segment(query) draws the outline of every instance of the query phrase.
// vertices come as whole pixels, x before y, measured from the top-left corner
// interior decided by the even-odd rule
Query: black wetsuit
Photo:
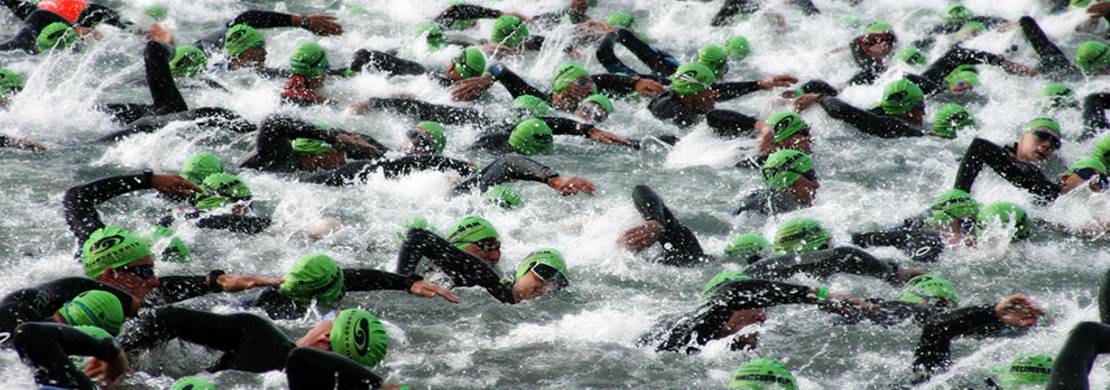
[[[714,17],[711,23],[712,26],[717,27],[728,25],[734,16],[738,14],[743,14],[748,15],[756,12],[761,9],[762,4],[757,0],[725,0],[724,4]],[[800,8],[803,13],[807,16],[811,16],[820,14],[819,9],[813,4],[812,0],[791,0],[790,2]]]
[[[648,104],[648,108],[655,118],[664,121],[670,121],[680,128],[686,128],[698,123],[701,119],[701,113],[693,111],[681,104],[678,95],[672,91],[668,92],[652,99]],[[716,131],[725,133],[748,132],[752,130],[757,119],[734,111],[718,109],[712,109],[705,114],[709,125]],[[711,87],[719,92],[716,102],[723,102],[761,90],[757,81],[742,81],[740,82],[730,82],[716,83]]]
[[[421,259],[427,258],[434,266],[450,277],[455,287],[467,287],[476,286],[484,288],[491,296],[503,303],[516,304],[511,285],[507,280],[503,280],[494,267],[485,261],[460,250],[450,243],[433,233],[420,229],[409,229],[398,255],[397,274],[410,275],[417,271]]]
[[[1088,376],[1098,355],[1110,353],[1110,270],[1103,274],[1103,280],[1100,288],[1098,301],[1100,322],[1081,322],[1074,327],[1054,360],[1050,380],[1046,389],[1053,390],[1084,390],[1089,388]]]
[[[239,165],[243,168],[249,168],[272,172],[292,172],[302,170],[297,154],[293,150],[291,142],[297,138],[307,138],[321,140],[330,144],[335,145],[339,136],[348,133],[339,129],[324,129],[302,120],[279,114],[275,114],[266,118],[258,127],[255,151]],[[369,142],[377,148],[377,153],[359,153],[347,152],[347,159],[376,159],[381,157],[386,150],[385,146],[367,136],[363,136]]]
[[[948,22],[935,25],[926,31],[926,37],[912,42],[911,45],[920,49],[925,50],[929,48],[935,43],[937,35],[944,35],[958,33],[966,23],[973,22],[982,23],[987,29],[1010,22],[1003,18],[988,16],[975,16],[965,21],[960,21]]]
[[[208,53],[211,58],[211,53],[223,51],[227,29],[238,24],[244,24],[259,29],[286,27],[300,27],[292,24],[292,14],[258,10],[249,10],[238,15],[227,23],[220,29],[212,31],[196,41],[194,45]],[[269,79],[278,79],[289,78],[292,74],[289,68],[266,68],[257,69],[258,74]],[[217,64],[214,68],[220,68]]]
[[[226,214],[212,215],[204,210],[193,209],[185,212],[180,216],[185,220],[189,221],[194,225],[200,228],[220,230],[227,230],[232,232],[248,234],[258,234],[264,231],[273,224],[273,219],[266,217],[262,217],[250,215],[232,214]],[[158,223],[162,227],[171,228],[176,219],[176,216],[171,209],[168,215],[163,216]]]
[[[900,250],[915,261],[930,262],[936,261],[946,246],[939,231],[922,226],[907,223],[903,225],[889,229],[869,232],[854,233],[851,235],[852,243],[864,248],[883,246],[891,246]]]
[[[480,110],[468,107],[459,107],[434,104],[412,98],[397,97],[393,98],[368,98],[369,108],[388,111],[412,119],[434,121],[447,125],[462,125],[467,124],[482,127],[487,127],[495,124],[502,123],[502,121],[492,118]]]
[[[4,42],[0,43],[0,51],[23,50],[34,54],[38,36],[43,28],[51,24],[58,22],[73,26],[91,28],[101,23],[108,24],[123,29],[129,28],[131,23],[123,21],[115,10],[96,3],[88,3],[86,8],[79,14],[75,22],[71,23],[58,14],[36,7],[37,1],[33,2],[21,0],[5,0],[1,2],[15,13],[16,17],[24,21],[15,36]]]
[[[423,279],[415,275],[404,275],[372,269],[343,269],[343,293],[386,290],[409,291],[413,283]],[[249,306],[263,309],[272,319],[289,319],[302,317],[308,309],[308,305],[283,295],[278,287],[269,287],[260,293],[249,302]]]
[[[528,181],[549,184],[552,179],[560,175],[557,171],[539,162],[517,154],[508,154],[498,158],[485,167],[476,175],[472,175],[454,188],[453,193],[458,194],[464,193],[476,188],[482,193],[493,186],[504,183],[518,181]]]
[[[100,387],[83,372],[83,368],[78,368],[68,356],[90,356],[108,362],[113,360],[122,352],[119,344],[112,338],[100,339],[86,334],[75,328],[63,324],[40,322],[27,322],[18,327],[13,338],[14,345],[21,358],[34,370],[35,382],[41,386],[51,386],[69,389],[96,390]]]
[[[797,210],[809,207],[803,203],[799,202],[780,191],[775,191],[768,189],[760,189],[752,192],[741,199],[740,204],[737,209],[733,211],[734,216],[746,212],[754,212],[759,214],[768,216]]]
[[[341,186],[365,182],[369,176],[380,169],[386,178],[409,175],[414,172],[434,170],[445,172],[453,172],[465,177],[469,176],[474,173],[474,167],[470,162],[437,155],[410,155],[391,160],[379,159],[351,162],[333,170],[313,174],[301,179],[301,181],[332,186]]]
[[[1049,78],[1057,80],[1077,80],[1083,78],[1083,73],[1069,61],[1067,56],[1048,37],[1033,18],[1028,16],[1022,16],[1019,21],[1024,36],[1034,50],[1042,58],[1037,68]]]
[[[640,338],[639,345],[655,345],[656,351],[697,352],[699,347],[719,337],[719,331],[735,311],[758,309],[785,304],[817,304],[817,298],[810,293],[811,287],[754,279],[750,280],[726,282],[717,287],[709,297],[701,302],[697,309],[683,316],[678,321],[661,323],[656,330]],[[734,343],[732,348],[737,349],[745,346]]]
[[[143,54],[147,80],[153,104],[112,103],[100,106],[119,121],[129,124],[123,128],[100,138],[99,142],[113,142],[134,134],[153,132],[174,121],[195,120],[202,120],[202,125],[219,127],[231,131],[241,133],[253,131],[254,126],[240,116],[229,110],[217,107],[206,107],[190,110],[175,84],[168,62],[173,56],[173,49],[168,45],[152,41],[147,44]]]
[[[497,130],[493,131],[481,136],[472,146],[473,149],[477,149],[499,154],[514,153],[515,149],[508,143],[511,134],[516,124],[508,124]],[[551,116],[538,118],[547,124],[552,130],[552,135],[569,135],[585,137],[589,137],[589,131],[596,127],[591,124],[579,122],[572,119]]]
[[[29,288],[20,289],[10,293],[0,299],[0,334],[11,334],[20,323],[35,321],[48,322],[57,310],[61,309],[64,304],[84,292],[91,290],[102,290],[111,293],[117,297],[123,306],[125,314],[129,317],[133,315],[134,298],[127,293],[97,280],[81,277],[69,277],[56,280]]]
[[[913,366],[915,374],[915,382],[920,383],[926,381],[930,375],[946,369],[951,362],[950,358],[952,340],[958,337],[971,334],[983,335],[996,333],[1009,327],[1000,321],[994,311],[993,305],[982,305],[957,309],[931,317],[922,327],[922,333],[918,343],[914,350],[914,359]]]
[[[883,138],[918,137],[926,135],[924,131],[903,119],[885,114],[881,109],[864,110],[847,103],[835,97],[827,96],[822,96],[818,101],[819,106],[832,118],[844,121],[861,131],[867,134]]]
[[[1110,121],[1106,120],[1105,112],[1110,106],[1110,93],[1093,93],[1086,96],[1083,101],[1083,113],[1082,111],[1084,131],[1078,140],[1082,141],[1097,137],[1101,133],[1107,129],[1110,129]]]
[[[503,15],[501,11],[489,8],[471,4],[455,4],[450,6],[434,19],[434,22],[444,29],[451,28],[453,24],[460,21],[480,19],[495,19]]]
[[[905,78],[911,80],[920,87],[927,97],[938,92],[947,90],[947,84],[943,79],[959,66],[966,64],[987,64],[995,66],[1000,66],[1006,63],[1006,59],[999,55],[979,50],[957,46],[950,49],[943,55],[935,61],[922,74],[906,74]],[[854,39],[852,43],[853,55],[862,70],[851,78],[847,83],[861,85],[869,85],[873,83],[886,71],[886,67],[876,62],[870,57],[863,54],[862,48]]]
[[[498,63],[490,67],[489,72],[514,98],[524,95],[533,95],[551,104],[551,94],[543,92],[530,85],[514,72],[502,64]],[[634,84],[638,79],[628,76],[612,74],[590,75],[590,77],[599,92],[612,97],[619,97],[635,92]]]
[[[629,75],[638,75],[642,78],[649,78],[661,82],[670,82],[667,78],[676,72],[681,63],[671,54],[660,50],[648,44],[633,31],[626,28],[617,27],[614,32],[607,34],[601,41],[596,52],[596,56],[600,64],[610,73]],[[617,42],[630,51],[651,70],[651,74],[643,74],[636,71],[622,62],[614,52],[614,47]]]
[[[372,372],[364,365],[332,352],[305,347],[299,347],[290,351],[286,363],[285,372],[290,390],[309,390],[332,389],[348,390],[363,389],[377,389],[381,387],[384,380]]]
[[[803,253],[770,257],[755,262],[744,268],[743,273],[754,278],[768,280],[785,279],[797,274],[802,273],[816,277],[824,278],[839,273],[846,273],[877,278],[895,285],[901,285],[902,281],[898,280],[899,265],[893,261],[881,260],[860,249],[852,247],[839,247],[835,248],[813,251]]]
[[[1042,205],[1050,203],[1060,196],[1062,187],[1059,183],[1053,182],[1036,166],[1032,164],[1018,161],[1014,155],[1017,145],[1008,146],[1004,148],[984,139],[976,138],[969,146],[964,155],[957,173],[954,188],[963,190],[970,193],[976,179],[984,165],[991,167],[995,172],[1015,186],[1026,190],[1036,196],[1035,202]]]

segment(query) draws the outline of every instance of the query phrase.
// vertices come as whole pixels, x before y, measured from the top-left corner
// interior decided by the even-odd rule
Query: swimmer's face
[[[1016,154],[1018,161],[1033,162],[1039,162],[1051,158],[1056,150],[1054,143],[1055,136],[1046,130],[1035,130],[1024,134],[1017,144]]]
[[[895,39],[893,34],[889,33],[870,33],[859,38],[859,42],[861,46],[868,55],[874,57],[883,57],[891,53]]]
[[[299,347],[307,347],[321,350],[330,351],[331,349],[331,345],[330,334],[334,324],[334,321],[321,321],[312,328],[306,334],[296,341],[296,345]]]
[[[154,262],[152,256],[147,256],[120,267],[108,268],[104,273],[97,277],[98,280],[115,287],[126,292],[139,300],[144,299],[152,290],[160,285],[160,281],[153,273]]]
[[[605,109],[598,104],[593,102],[589,102],[584,104],[580,104],[574,115],[578,118],[589,123],[598,123],[603,122],[608,119],[609,114]]]
[[[264,47],[260,47],[256,48],[251,48],[239,54],[235,59],[235,65],[249,67],[262,67],[266,59],[268,53]]]
[[[446,74],[449,79],[456,81],[462,80],[462,76],[456,71],[456,65],[453,61],[448,67],[448,70]]]
[[[563,111],[572,112],[576,109],[581,101],[596,91],[596,87],[590,77],[583,76],[568,85],[564,90],[559,93],[552,95],[552,102],[555,107]]]
[[[776,151],[786,149],[796,150],[808,154],[812,154],[812,137],[807,134],[794,134],[780,142],[776,143],[772,151]]]
[[[406,132],[406,139],[400,148],[404,153],[410,155],[430,155],[435,154],[435,149],[433,137],[428,131],[419,127],[417,127]]]
[[[500,246],[501,245],[500,241],[494,238],[486,238],[466,247],[463,251],[481,259],[495,266],[499,261],[501,257]]]
[[[794,196],[796,200],[805,205],[813,205],[817,191],[820,187],[820,182],[816,179],[812,180],[804,176],[799,178],[791,185],[789,193]],[[816,173],[814,169],[806,173],[809,174],[816,178]]]
[[[521,278],[515,281],[512,287],[514,295],[519,303],[520,302],[535,299],[556,288],[556,281],[544,281],[539,278],[530,270]]]
[[[319,155],[309,155],[299,156],[298,159],[302,168],[308,171],[325,170],[333,169],[346,164],[345,153],[338,150],[335,150]]]

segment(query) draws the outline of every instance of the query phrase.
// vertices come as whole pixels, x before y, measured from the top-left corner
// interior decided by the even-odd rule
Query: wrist
[[[556,172],[549,172],[547,176],[544,178],[544,182],[549,185],[552,185],[552,181],[553,181],[558,178],[559,178],[559,174]]]
[[[207,279],[209,290],[214,293],[223,292],[223,286],[219,282],[219,277],[227,274],[221,270],[213,270],[208,273]]]
[[[300,15],[302,16],[295,16],[294,18],[294,22],[298,24],[300,28],[304,29],[308,29],[311,21],[309,17],[304,15]],[[298,21],[295,19],[297,18],[301,19]]]
[[[154,174],[151,169],[143,169],[141,179],[141,184],[148,186],[152,186]]]

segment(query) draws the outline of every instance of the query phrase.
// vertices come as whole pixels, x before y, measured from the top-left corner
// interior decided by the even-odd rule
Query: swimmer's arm
[[[437,24],[444,28],[449,28],[454,23],[459,20],[480,19],[490,19],[497,18],[503,15],[501,11],[494,9],[479,6],[471,4],[456,4],[447,8],[444,12],[437,16],[434,20]]]
[[[489,71],[496,81],[503,85],[514,98],[524,95],[530,95],[538,97],[550,103],[550,95],[530,85],[514,72],[502,64],[498,63],[490,67]]]
[[[299,347],[292,350],[289,354],[285,364],[287,381],[292,385],[300,383],[318,383],[319,376],[330,377],[337,376],[337,383],[354,384],[370,389],[382,389],[383,379],[372,372],[367,366],[332,352],[306,347]]]
[[[923,327],[922,334],[914,351],[914,359],[913,366],[917,377],[927,379],[929,375],[942,371],[950,364],[951,344],[953,339],[990,324],[1001,324],[991,304],[978,306],[961,308],[932,318]]]
[[[1098,135],[1098,133],[1110,127],[1110,122],[1106,120],[1105,112],[1110,106],[1110,93],[1092,93],[1084,98],[1083,103],[1083,120],[1084,132],[1079,139],[1089,139]]]
[[[414,282],[422,280],[422,277],[415,275],[403,275],[395,273],[373,269],[352,269],[346,268],[342,270],[344,278],[343,283],[344,291],[370,291],[385,290],[408,291]]]
[[[758,81],[743,81],[741,82],[729,82],[715,83],[712,88],[721,93],[717,101],[725,101],[749,94],[761,90]]]
[[[264,217],[257,217],[245,215],[226,214],[209,216],[198,220],[195,226],[206,229],[216,229],[249,234],[258,234],[272,225],[272,219]]]
[[[110,177],[70,188],[64,195],[63,202],[67,224],[79,241],[83,242],[94,231],[105,226],[101,220],[95,206],[114,197],[134,191],[153,188],[150,178],[145,175],[137,175]]]
[[[50,282],[39,286],[38,288],[48,293],[52,300],[62,297],[74,297],[84,292],[92,290],[102,290],[108,292],[117,297],[129,315],[136,315],[140,307],[141,303],[129,294],[113,286],[104,283],[97,280],[83,277],[67,277]]]
[[[831,118],[842,120],[852,125],[862,132],[883,138],[913,137],[923,135],[922,131],[913,127],[898,118],[880,116],[853,106],[835,97],[823,96],[817,102]]]

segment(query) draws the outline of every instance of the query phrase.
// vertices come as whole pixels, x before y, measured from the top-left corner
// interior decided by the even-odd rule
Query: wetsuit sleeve
[[[637,73],[636,71],[622,62],[616,55],[614,51],[615,44],[618,38],[618,32],[613,32],[606,35],[600,42],[595,55],[601,65],[610,73],[614,73],[633,74]]]
[[[152,348],[158,344],[175,338],[224,352],[218,363],[207,371],[213,372],[230,369],[257,373],[283,369],[288,354],[295,346],[292,340],[267,319],[248,313],[218,314],[170,306],[165,306],[143,313],[131,331],[121,336],[121,342],[127,351]]]
[[[628,76],[616,74],[598,74],[590,76],[598,91],[612,97],[618,97],[627,95],[636,92],[634,83],[638,80]]]
[[[730,138],[734,138],[742,136],[749,136],[754,134],[756,124],[758,119],[735,111],[720,109],[712,109],[706,115],[706,121],[715,134],[722,137]]]
[[[504,154],[514,153],[513,148],[507,143],[511,133],[498,132],[481,136],[471,147],[471,149],[488,151],[489,153]]]
[[[1102,354],[1110,353],[1110,325],[1088,321],[1077,324],[1071,331],[1066,341],[1054,360],[1049,382],[1046,389],[1051,390],[1059,390],[1086,389],[1090,388],[1088,377],[1093,364],[1098,356]]]
[[[252,234],[259,234],[272,225],[272,219],[265,217],[258,217],[242,215],[229,214],[221,215],[207,216],[196,221],[196,226],[201,228],[208,229],[226,230],[239,233]]]
[[[875,82],[882,73],[886,71],[886,67],[882,63],[867,55],[862,46],[857,39],[853,39],[849,44],[849,48],[855,63],[861,69],[847,83],[857,85],[869,85]]]
[[[435,18],[435,22],[444,28],[448,28],[457,21],[475,19],[490,19],[497,18],[503,15],[502,11],[470,4],[457,4],[449,7],[441,14]]]
[[[368,52],[369,55],[364,68],[384,72],[392,76],[409,75],[416,75],[423,74],[428,72],[426,68],[418,63],[413,61],[402,59],[396,56],[383,52],[374,50]]]
[[[413,155],[411,156],[406,156],[393,160],[385,161],[380,163],[386,177],[393,177],[407,175],[419,171],[435,170],[445,172],[453,172],[465,177],[474,173],[474,166],[469,162],[438,155]]]
[[[225,24],[229,28],[238,24],[245,24],[255,28],[297,27],[292,20],[293,15],[284,13],[258,10],[249,10],[240,14]]]
[[[836,96],[840,93],[837,89],[826,82],[822,80],[811,80],[801,85],[800,89],[804,93],[813,93],[825,96]]]
[[[1013,158],[1007,150],[989,141],[977,137],[969,146],[962,159],[956,177],[955,188],[970,192],[979,173],[985,165],[989,166],[1001,176],[1012,184],[1028,191],[1036,196],[1039,204],[1052,203],[1060,194],[1060,185],[1051,181],[1036,167],[1018,162]]]
[[[588,137],[588,131],[596,126],[593,125],[576,121],[572,119],[560,117],[544,117],[540,118],[551,128],[554,135],[568,135]]]
[[[38,289],[46,294],[50,301],[50,306],[54,308],[51,312],[58,309],[66,302],[84,292],[91,290],[100,290],[108,292],[114,295],[120,302],[125,311],[129,315],[135,314],[133,310],[134,301],[134,297],[127,293],[113,286],[109,285],[97,280],[83,277],[66,277],[38,286]]]
[[[931,229],[907,227],[898,227],[891,229],[871,232],[855,233],[851,235],[853,244],[866,248],[880,246],[892,246],[899,249],[913,260],[917,261],[930,262],[936,261],[940,254],[944,250],[945,244],[938,231]]]
[[[101,220],[95,207],[99,204],[120,195],[139,190],[152,188],[149,179],[144,175],[130,175],[113,177],[102,179],[86,184],[70,188],[65,194],[63,200],[67,224],[80,243],[84,242],[94,231],[105,226]]]
[[[719,11],[712,20],[711,25],[715,27],[720,27],[729,24],[733,16],[740,14],[750,14],[754,13],[760,9],[760,3],[752,0],[726,0]]]
[[[1110,270],[1109,270],[1103,274],[1102,282],[1100,287],[1098,299],[1099,309],[1099,316],[1101,323],[1110,324]]]
[[[756,81],[745,81],[741,82],[733,82],[715,83],[712,87],[720,93],[718,100],[719,102],[729,100],[761,90]]]
[[[756,190],[742,198],[738,207],[733,213],[733,215],[738,215],[747,211],[753,211],[761,214],[768,215],[772,214],[772,211],[770,207],[770,192],[767,190]]]
[[[113,9],[100,4],[90,3],[80,14],[75,25],[79,26],[92,28],[101,23],[111,25],[118,28],[125,29],[130,27],[132,23],[123,20],[117,11]]]
[[[414,272],[421,258],[426,258],[450,277],[456,286],[478,286],[483,288],[495,298],[503,303],[516,303],[510,285],[503,283],[496,270],[488,263],[478,258],[461,251],[442,238],[430,232],[420,229],[410,229],[407,234],[398,256],[398,274],[405,274]]]
[[[490,72],[498,82],[506,88],[513,98],[525,95],[530,95],[538,97],[550,103],[550,95],[530,85],[514,72],[503,65],[499,63],[490,67]]]
[[[792,3],[800,8],[804,15],[811,16],[820,14],[820,10],[813,4],[812,0],[793,0]]]
[[[144,306],[154,306],[179,302],[193,298],[203,296],[212,292],[209,287],[207,275],[202,276],[167,276],[159,278],[160,283],[145,301],[150,302],[156,300],[158,304],[152,304],[148,305],[144,303]]]
[[[13,145],[14,144],[13,139],[6,136],[0,135],[0,147],[8,147]]]
[[[318,139],[334,145],[337,141],[337,137],[343,133],[339,131],[320,128],[308,122],[283,115],[276,114],[268,117],[260,124],[258,133],[256,137],[256,153],[242,165],[247,168],[263,169],[292,170],[297,164],[296,156],[292,149],[291,141],[296,138],[305,138]]]
[[[995,66],[1001,66],[1007,62],[1005,58],[999,55],[979,50],[957,46],[950,49],[940,58],[933,62],[921,76],[929,81],[925,85],[915,80],[927,95],[937,92],[941,86],[947,85],[943,79],[960,65],[965,64],[987,64]]]
[[[714,292],[697,310],[683,317],[666,333],[661,343],[655,348],[659,351],[683,351],[689,344],[703,345],[717,337],[722,325],[726,323],[734,311],[757,309],[783,304],[802,303],[816,303],[816,297],[809,294],[810,287],[761,280],[732,281],[721,285]]]
[[[456,193],[477,187],[481,191],[485,191],[490,187],[499,184],[516,181],[529,181],[547,183],[549,179],[559,175],[556,171],[532,159],[516,154],[510,154],[497,159],[481,170],[479,175],[461,183],[456,189]]]
[[[616,40],[632,53],[643,63],[649,67],[655,76],[667,77],[674,74],[681,63],[671,55],[656,48],[650,45],[641,38],[635,31],[625,28],[617,28],[615,34]],[[637,73],[628,68],[627,75],[635,75]],[[610,73],[621,73],[610,70]],[[611,46],[608,50],[612,52]]]
[[[69,326],[55,323],[39,323],[34,322],[23,324],[18,328],[14,337],[14,343],[18,354],[34,368],[35,383],[44,386],[54,386],[63,388],[95,390],[99,387],[79,369],[75,365],[68,356],[90,356],[106,361],[112,361],[120,352],[120,346],[112,339],[98,339]]]
[[[1024,16],[1019,19],[1019,26],[1021,27],[1023,35],[1041,59],[1038,68],[1043,73],[1054,73],[1056,77],[1062,77],[1070,79],[1079,79],[1083,77],[1083,73],[1074,65],[1070,62],[1068,58],[1060,48],[1055,44],[1051,40],[1044,32],[1036,21],[1032,17]]]
[[[669,92],[661,96],[654,98],[648,105],[648,109],[657,119],[664,120],[672,120],[674,124],[681,128],[685,128],[696,124],[700,117],[695,113],[684,108],[680,103],[677,96],[673,92]]]
[[[285,371],[290,390],[345,389],[379,389],[384,381],[364,365],[332,352],[306,347],[292,349],[288,356]]]
[[[877,115],[853,106],[834,97],[824,96],[819,99],[818,103],[831,118],[842,120],[855,127],[863,133],[883,138],[917,137],[923,135],[922,131],[911,126],[903,120],[893,117]]]
[[[48,25],[56,22],[69,24],[68,22],[60,16],[49,11],[37,9],[29,14],[23,21],[22,25],[13,37],[4,42],[0,43],[0,51],[23,50],[34,55],[37,37],[41,30]]]
[[[19,0],[0,0],[0,4],[2,4],[7,8],[12,11],[17,19],[22,20],[26,19],[31,13],[38,9],[35,1]]]
[[[984,305],[957,309],[945,314],[937,316],[931,319],[924,325],[919,342],[914,351],[914,370],[920,378],[943,370],[950,364],[951,344],[953,339],[967,334],[988,325],[1001,324],[991,306]]]
[[[797,273],[804,273],[824,278],[837,273],[845,273],[878,278],[893,284],[899,284],[896,273],[898,268],[894,263],[883,261],[860,249],[851,247],[839,247],[834,249],[822,250],[792,255],[777,256],[764,259],[750,265],[744,269],[744,273],[752,277],[762,279],[786,279]]]
[[[649,187],[645,185],[637,185],[633,190],[632,197],[635,208],[640,212],[642,218],[647,221],[657,221],[665,228],[658,241],[663,249],[663,259],[662,263],[677,266],[690,266],[717,260],[711,256],[705,255],[695,235],[688,228],[681,224],[664,203],[663,199]]]
[[[1084,130],[1080,138],[1082,140],[1093,138],[1103,131],[1110,128],[1110,122],[1106,120],[1105,112],[1110,106],[1110,93],[1093,93],[1086,96],[1083,101],[1083,120]]]
[[[439,122],[443,124],[474,124],[480,126],[487,126],[497,122],[476,109],[467,107],[458,107],[433,104],[423,101],[410,98],[369,98],[369,107],[390,111],[415,120],[430,120]]]
[[[368,291],[387,290],[408,291],[415,281],[421,280],[420,276],[410,276],[373,269],[343,269],[344,280],[343,285],[344,291],[350,292],[355,291]]]
[[[147,81],[153,102],[151,115],[164,115],[188,110],[188,106],[177,88],[170,69],[169,61],[174,55],[174,49],[163,43],[151,41],[147,43],[144,53],[144,63]]]

